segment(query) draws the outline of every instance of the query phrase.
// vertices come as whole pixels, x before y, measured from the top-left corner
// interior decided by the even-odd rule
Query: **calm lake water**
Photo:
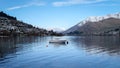
[[[91,37],[71,36],[64,36],[58,38],[69,40],[67,41],[70,43],[66,44],[49,44],[49,40],[54,39],[52,38],[57,38],[59,37],[25,37],[7,38],[0,38],[0,68],[120,68],[120,39],[119,37],[109,36],[102,37],[102,36]]]

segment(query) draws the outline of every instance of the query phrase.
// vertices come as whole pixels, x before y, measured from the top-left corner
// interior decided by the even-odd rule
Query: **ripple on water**
[[[60,45],[52,44],[48,44],[48,41],[52,38],[48,37],[34,37],[30,38],[30,37],[21,38],[17,38],[17,40],[13,39],[9,39],[9,44],[7,44],[7,41],[2,39],[0,42],[1,43],[0,48],[0,53],[2,56],[0,59],[0,67],[9,68],[7,67],[16,68],[94,68],[92,67],[101,68],[108,68],[106,67],[113,68],[120,68],[119,62],[120,60],[119,55],[120,57],[120,43],[118,38],[114,38],[114,41],[112,38],[108,37],[87,37],[76,37],[72,36],[64,37],[63,35],[62,39],[67,39],[69,42],[69,44],[65,45],[58,44]],[[15,48],[14,49],[10,49],[13,48]],[[47,47],[45,46],[48,45]],[[16,48],[13,47],[18,47]],[[110,44],[111,43],[113,44]]]

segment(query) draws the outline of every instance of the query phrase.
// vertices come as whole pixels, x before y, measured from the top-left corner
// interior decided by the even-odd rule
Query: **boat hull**
[[[49,43],[53,43],[64,44],[68,43],[68,41],[66,40],[50,40]]]

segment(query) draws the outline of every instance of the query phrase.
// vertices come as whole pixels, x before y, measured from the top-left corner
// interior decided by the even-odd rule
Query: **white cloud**
[[[107,1],[105,0],[67,0],[63,1],[55,2],[52,3],[54,7],[55,6],[66,6],[78,4],[89,4],[96,3],[104,1]]]
[[[13,10],[23,8],[34,6],[44,6],[46,4],[42,2],[31,2],[33,3],[23,4],[25,5],[14,6],[6,9],[9,10]]]

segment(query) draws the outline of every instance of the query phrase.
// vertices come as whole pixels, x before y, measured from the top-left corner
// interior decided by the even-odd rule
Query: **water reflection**
[[[12,37],[10,38],[0,38],[0,58],[3,58],[0,60],[6,59],[6,56],[10,54],[13,54],[15,57],[16,53],[17,52],[21,50],[27,49],[28,48],[32,46],[27,44],[31,44],[35,42],[41,41],[41,42],[45,40],[45,39],[41,37],[42,38],[36,37]]]
[[[74,43],[76,47],[77,45],[77,48],[81,49],[82,48],[88,52],[91,53],[95,54],[99,53],[103,53],[104,52],[109,54],[110,55],[120,55],[120,38],[113,36],[94,36],[90,37],[77,37],[71,38],[73,44]]]
[[[55,47],[67,46],[69,44],[65,43],[49,43],[49,44],[54,46]]]
[[[36,44],[37,42],[39,46],[42,45],[44,45],[45,42],[45,47],[49,47],[54,46],[56,48],[58,48],[64,46],[68,46],[73,45],[71,46],[76,46],[76,49],[80,49],[80,50],[82,49],[86,51],[87,52],[94,54],[102,53],[106,53],[110,55],[120,55],[120,38],[113,36],[99,36],[85,37],[75,36],[71,36],[73,37],[68,37],[67,40],[69,40],[70,43],[68,44],[61,44],[55,43],[49,44],[48,41],[52,38],[50,37],[20,37],[4,38],[0,38],[0,58],[3,58],[1,59],[0,60],[5,59],[7,55],[11,54],[15,56],[16,54],[16,52],[23,51],[23,50],[27,50],[29,48],[35,47],[34,43]],[[63,39],[65,38],[64,36]]]
[[[64,39],[65,39],[69,42],[66,46],[66,44],[49,44],[49,40],[50,40],[54,37],[23,37],[5,38],[0,38],[0,67],[7,68],[11,67],[12,68],[94,68],[92,67],[96,66],[96,68],[120,68],[119,62],[120,60],[119,56],[120,54],[120,41],[119,37],[110,36],[108,37],[97,36],[95,37],[89,37],[71,36],[64,36],[59,38]]]

